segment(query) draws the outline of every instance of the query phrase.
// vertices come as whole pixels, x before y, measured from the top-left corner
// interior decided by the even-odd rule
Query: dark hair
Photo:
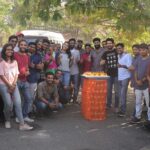
[[[83,40],[79,40],[81,39],[77,40],[77,42],[82,43],[83,43]]]
[[[8,40],[9,43],[12,39],[17,39],[18,42],[18,37],[15,35],[11,35]]]
[[[42,40],[40,39],[36,39],[35,42],[36,44],[40,42],[42,42]]]
[[[90,43],[86,43],[85,46],[86,48],[87,46],[91,47],[91,44]]]
[[[20,41],[19,41],[18,45],[19,47],[21,42],[26,42],[27,44],[27,41],[23,39]]]
[[[76,39],[74,38],[72,38],[68,40],[70,41],[68,42],[72,41],[76,42]]]
[[[148,45],[144,43],[143,43],[139,45],[139,48],[143,49],[147,49],[148,51]]]
[[[68,48],[66,51],[67,54],[69,59],[71,59],[72,54],[71,53],[70,49]]]
[[[121,46],[123,48],[124,48],[124,44],[122,43],[118,43],[117,45],[116,43],[116,47]]]
[[[7,60],[7,58],[5,52],[6,54],[6,51],[7,47],[11,46],[13,50],[13,45],[9,43],[8,43],[4,45],[1,52],[1,56],[6,62]],[[14,59],[14,52],[13,54],[10,58],[12,62]]]
[[[43,39],[42,43],[46,43],[50,44],[50,41],[47,39]]]
[[[112,41],[110,42],[114,43],[114,39],[112,38],[107,38],[106,41],[107,44],[107,41]]]
[[[68,50],[67,48],[66,53],[67,54],[69,59],[70,59],[72,55],[70,50],[68,46]],[[67,43],[69,46],[69,42],[67,41],[65,41],[64,44]]]
[[[29,46],[32,45],[36,46],[36,43],[35,42],[31,42],[27,45]]]
[[[101,39],[97,37],[93,39],[93,44],[95,41],[99,41],[100,43]]]
[[[140,49],[139,48],[139,44],[135,44],[131,47],[134,48]]]

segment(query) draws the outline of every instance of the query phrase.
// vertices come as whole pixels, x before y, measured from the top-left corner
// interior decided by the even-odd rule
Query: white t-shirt
[[[123,53],[121,57],[119,55],[118,58],[118,62],[120,65],[124,65],[128,67],[130,67],[132,64],[132,56],[131,55],[127,53]],[[131,77],[131,74],[129,70],[125,68],[118,68],[118,80],[124,80]]]
[[[70,71],[71,75],[74,75],[79,74],[79,70],[78,63],[80,60],[80,52],[78,50],[74,49],[70,51],[72,52],[71,53],[73,58],[73,62],[71,66]]]

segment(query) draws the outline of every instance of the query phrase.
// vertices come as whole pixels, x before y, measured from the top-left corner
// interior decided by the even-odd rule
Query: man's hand
[[[25,76],[31,75],[29,74],[31,73],[27,70],[25,74]]]
[[[48,105],[50,109],[52,109],[56,108],[56,104],[53,103],[49,103]]]
[[[30,67],[33,68],[35,67],[35,64],[34,63],[30,63]]]
[[[42,70],[44,66],[44,64],[42,63],[40,63],[36,65],[36,69],[38,69]]]
[[[105,60],[101,60],[100,63],[100,65],[103,65],[107,62]]]
[[[119,69],[120,68],[123,66],[120,64],[117,65]]]

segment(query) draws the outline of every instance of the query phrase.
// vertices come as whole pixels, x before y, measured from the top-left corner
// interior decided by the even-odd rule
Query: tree
[[[65,4],[66,5],[62,5],[61,0],[13,0],[9,0],[11,3],[11,11],[9,11],[9,16],[12,29],[18,29],[27,28],[31,29],[33,27],[41,26],[47,28],[48,26],[52,29],[57,30],[66,34],[70,37],[73,36],[77,38],[81,38],[86,41],[90,41],[94,36],[100,36],[103,40],[107,37],[114,37],[119,40],[119,39],[123,39],[126,44],[130,45],[134,42],[143,41],[149,42],[147,36],[150,32],[150,8],[149,10],[150,5],[149,0],[64,0]],[[9,4],[5,2],[7,5]]]
[[[68,10],[64,12],[66,12],[72,16],[82,14],[89,16],[91,16],[94,14],[99,14],[97,21],[109,20],[109,24],[115,24],[117,29],[122,29],[126,30],[135,31],[139,30],[144,27],[144,28],[148,28],[150,25],[150,5],[149,0],[66,0],[66,4],[65,7],[62,7],[61,2],[61,0],[20,0],[21,2],[14,6],[15,12],[14,10],[15,15],[17,14],[19,19],[25,24],[27,20],[31,19],[33,15],[34,16],[35,16],[43,21],[47,22],[49,19],[53,18],[54,20],[58,20],[64,17],[66,14],[62,13],[63,8],[64,9]]]

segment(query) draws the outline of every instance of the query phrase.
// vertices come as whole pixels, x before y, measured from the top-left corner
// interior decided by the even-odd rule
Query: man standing
[[[24,34],[20,32],[17,32],[16,34],[18,41],[17,45],[15,46],[14,51],[17,52],[19,51],[18,43],[23,40],[24,40]]]
[[[101,58],[104,52],[104,50],[105,49],[101,48],[100,43],[100,41],[101,43],[100,38],[94,38],[93,41],[95,49],[95,51],[94,49],[91,53],[92,65],[92,71],[95,72],[103,71],[103,66],[100,65]]]
[[[148,108],[147,114],[149,123],[150,121],[150,113],[149,90],[148,76],[147,76],[149,64],[150,64],[150,57],[148,55],[148,46],[144,43],[140,45],[140,56],[142,57],[138,57],[140,58],[136,61],[135,68],[135,90],[136,102],[135,109],[136,107],[135,116],[132,120],[133,123],[136,123],[140,121],[141,120],[142,108],[142,97],[144,96],[147,108]]]
[[[139,44],[138,46],[138,44],[134,44],[132,47],[133,56],[132,60],[132,64],[131,75],[131,87],[135,88],[134,87],[135,85],[134,74],[134,69],[136,62],[140,56]]]
[[[111,108],[112,106],[112,94],[113,86],[114,84],[115,98],[115,111],[118,112],[119,104],[119,95],[118,91],[119,93],[118,84],[118,56],[117,52],[114,48],[114,39],[110,38],[106,39],[107,48],[108,50],[103,54],[102,59],[100,63],[101,65],[105,65],[107,75],[111,77],[108,80],[108,88],[107,92],[108,90],[107,97],[107,108]]]
[[[22,108],[24,120],[28,122],[34,122],[34,120],[28,117],[28,113],[30,112],[32,105],[33,98],[32,100],[29,88],[29,83],[27,81],[27,77],[30,73],[29,72],[29,65],[30,63],[28,55],[26,53],[27,46],[27,42],[25,40],[21,40],[18,44],[19,50],[19,52],[16,52],[14,55],[15,58],[18,64],[19,71],[20,73],[18,77],[18,87],[20,91],[24,101],[23,104],[23,108]],[[19,121],[17,120],[16,120],[17,122]]]
[[[102,43],[102,47],[105,49],[107,49],[106,40],[103,40]]]
[[[80,57],[85,51],[83,48],[83,41],[81,40],[77,40],[77,51],[78,49],[80,53]]]
[[[132,56],[124,51],[124,44],[122,43],[118,43],[116,46],[118,54],[118,72],[119,88],[119,97],[121,105],[120,112],[119,110],[118,116],[123,117],[125,116],[126,110],[127,93],[129,81],[131,76],[130,69],[130,68],[132,64]]]
[[[71,77],[71,82],[73,83],[74,87],[73,98],[73,102],[75,103],[77,102],[77,98],[79,89],[79,66],[78,66],[80,59],[80,52],[75,48],[76,40],[74,39],[70,39],[69,41],[69,45],[70,49],[73,59],[73,61],[70,69]]]
[[[30,74],[27,79],[28,79],[29,85],[31,96],[34,101],[35,98],[35,92],[37,88],[37,84],[40,78],[40,73],[44,66],[44,64],[42,62],[42,58],[40,54],[38,52],[36,47],[36,43],[32,42],[30,42],[28,46],[28,50],[30,51],[28,51],[30,58],[30,64],[29,68]]]
[[[11,35],[8,40],[8,42],[12,44],[14,49],[15,49],[15,48],[17,45],[18,41],[18,37],[14,35]]]

